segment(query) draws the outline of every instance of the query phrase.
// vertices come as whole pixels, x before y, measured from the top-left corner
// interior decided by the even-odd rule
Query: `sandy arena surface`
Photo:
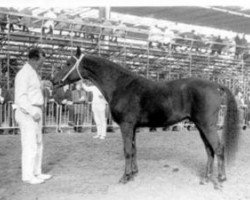
[[[137,135],[138,159],[139,173],[135,180],[124,185],[117,182],[123,174],[124,164],[123,149],[121,135],[119,129],[114,133],[108,133],[106,140],[92,139],[93,133],[87,131],[84,133],[50,133],[44,135],[44,148],[43,170],[53,175],[52,179],[41,185],[29,185],[21,182],[21,164],[20,156],[21,152],[20,141],[20,135],[0,135],[0,200],[90,200],[94,199],[107,200],[167,200],[250,200],[250,130],[242,132],[240,147],[235,164],[231,167],[227,167],[227,173],[228,181],[224,183],[222,190],[215,190],[212,183],[205,185],[199,185],[201,175],[203,175],[207,158],[204,146],[197,131],[164,132],[159,129],[157,132],[150,133],[147,129],[143,129]]]

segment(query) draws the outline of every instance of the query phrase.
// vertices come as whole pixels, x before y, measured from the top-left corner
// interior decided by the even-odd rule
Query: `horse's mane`
[[[125,68],[119,64],[111,61],[105,58],[99,56],[91,55],[87,55],[84,57],[88,60],[89,60],[94,63],[101,66],[105,65],[106,67],[106,65],[115,70],[125,75],[128,75],[133,77],[134,78],[145,79],[147,78],[137,75],[136,73],[129,70]]]

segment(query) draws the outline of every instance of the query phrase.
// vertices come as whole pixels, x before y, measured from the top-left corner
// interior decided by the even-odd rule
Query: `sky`
[[[27,7],[38,7],[47,8],[54,7],[67,8],[71,8],[95,6],[214,6],[218,5],[223,6],[238,6],[250,9],[250,1],[246,0],[239,0],[235,1],[229,0],[135,0],[81,0],[0,0],[1,7],[16,7],[20,8]]]

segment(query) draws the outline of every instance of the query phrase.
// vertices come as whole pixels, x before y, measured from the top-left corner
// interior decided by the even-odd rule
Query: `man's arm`
[[[93,86],[88,86],[84,84],[82,84],[83,89],[88,92],[93,92]]]

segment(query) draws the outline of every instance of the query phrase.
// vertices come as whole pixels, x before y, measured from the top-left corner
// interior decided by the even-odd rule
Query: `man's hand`
[[[73,105],[73,102],[71,101],[67,101],[67,103],[65,104],[69,105]]]
[[[35,122],[39,122],[41,119],[41,117],[39,113],[36,113],[32,116]]]
[[[0,103],[3,103],[4,101],[4,97],[0,96]]]
[[[65,100],[61,100],[63,101],[60,103],[65,104],[67,103],[67,99],[63,99]]]

